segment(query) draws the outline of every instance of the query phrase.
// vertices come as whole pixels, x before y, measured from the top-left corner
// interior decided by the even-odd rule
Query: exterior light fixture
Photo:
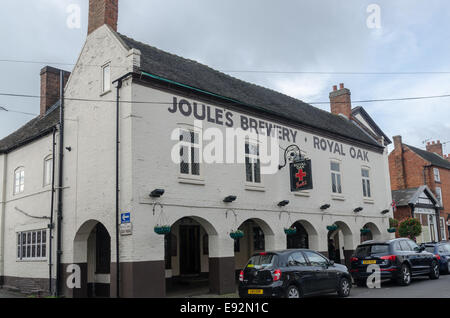
[[[361,212],[363,209],[362,207],[359,207],[353,210],[355,211],[353,212],[357,213]]]
[[[289,204],[289,200],[284,200],[282,201],[281,201],[277,204],[279,207],[283,207]]]
[[[151,197],[155,198],[160,197],[164,194],[165,190],[163,189],[157,189],[153,190],[150,194],[150,198]]]
[[[389,213],[390,210],[388,209],[384,209],[386,210],[381,211],[381,215],[382,213],[383,215]]]
[[[228,203],[230,203],[236,200],[237,198],[237,197],[233,195],[228,195],[230,196],[225,197],[223,201],[223,202]]]
[[[321,210],[325,210],[331,207],[331,205],[329,204],[325,204],[320,207]]]

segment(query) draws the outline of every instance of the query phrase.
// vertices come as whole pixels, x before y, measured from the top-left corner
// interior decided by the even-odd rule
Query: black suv
[[[414,241],[406,238],[400,238],[383,242],[367,241],[358,246],[351,260],[351,267],[350,271],[355,281],[358,286],[366,286],[367,277],[373,272],[367,272],[368,266],[372,264],[379,265],[380,269],[381,279],[389,278],[404,286],[409,285],[413,276],[423,275],[427,275],[432,279],[439,279],[439,261],[435,255],[426,251],[424,246],[419,247]]]
[[[351,276],[348,271],[346,266],[336,264],[317,252],[305,249],[291,249],[282,251],[258,253],[252,256],[249,261],[244,270],[240,271],[239,296],[244,298],[249,297],[274,297],[297,298],[309,295],[313,295],[336,292],[342,297],[349,297],[351,286]]]

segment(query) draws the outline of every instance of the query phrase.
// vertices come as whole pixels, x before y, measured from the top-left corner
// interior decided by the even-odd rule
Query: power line
[[[377,72],[369,71],[365,72],[349,71],[293,71],[271,70],[230,70],[222,69],[218,68],[218,71],[226,73],[246,73],[269,74],[298,74],[321,75],[439,75],[450,74],[450,71],[416,71],[394,72]],[[4,59],[0,59],[0,62],[7,63],[39,64],[50,65],[56,65],[75,66],[75,63],[61,62],[40,61],[26,60]],[[82,64],[82,66],[86,66],[101,67],[105,65],[89,64]],[[111,67],[126,68],[129,66],[111,65]]]
[[[37,116],[38,114],[33,113],[25,112],[14,110],[4,107],[0,106],[0,111],[3,111],[11,113],[17,113],[26,115]]]

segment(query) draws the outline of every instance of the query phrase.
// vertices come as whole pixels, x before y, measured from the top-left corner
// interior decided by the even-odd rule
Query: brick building
[[[420,149],[403,143],[401,136],[394,136],[394,149],[389,155],[389,168],[394,201],[397,198],[407,199],[404,196],[408,193],[412,196],[422,193],[432,192],[433,196],[428,195],[428,199],[433,201],[432,197],[436,197],[437,203],[440,207],[435,214],[436,220],[424,217],[419,210],[415,210],[412,204],[408,204],[401,206],[396,201],[397,209],[394,213],[394,217],[400,220],[410,216],[420,219],[424,229],[430,229],[430,238],[433,237],[433,222],[435,222],[436,234],[436,240],[446,240],[449,238],[450,216],[450,161],[448,155],[444,156],[442,145],[440,141],[428,143],[425,150]],[[428,186],[423,190],[421,186]]]

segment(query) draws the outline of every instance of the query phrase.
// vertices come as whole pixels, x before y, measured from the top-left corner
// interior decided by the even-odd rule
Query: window
[[[259,145],[246,141],[245,148],[245,152],[246,174],[246,181],[253,183],[261,183],[260,161],[259,156]]]
[[[442,192],[441,187],[436,187],[436,197],[441,205],[443,205],[442,198]]]
[[[323,266],[323,267],[327,266],[328,262],[325,258],[318,254],[313,252],[307,251],[305,251],[305,253],[308,259],[311,266]]]
[[[307,264],[307,263],[302,253],[300,252],[296,252],[292,254],[291,254],[288,259],[288,266],[306,266]]]
[[[38,230],[36,231],[21,232],[17,233],[17,258],[21,260],[31,260],[42,259],[46,257],[46,238],[47,230]]]
[[[330,165],[331,169],[332,188],[332,192],[335,193],[341,194],[342,192],[341,179],[340,163],[333,161],[332,161]]]
[[[181,159],[180,166],[180,173],[185,175],[200,176],[200,157],[200,148],[199,133],[190,130],[180,129],[180,155]]]
[[[445,221],[443,217],[441,217],[440,220],[440,226],[441,236],[441,240],[444,241],[446,240],[446,234],[445,225]]]
[[[371,198],[371,189],[370,184],[369,169],[365,168],[362,168],[361,171],[362,177],[363,195],[363,196],[367,198]]]
[[[46,186],[50,185],[52,182],[52,178],[53,162],[52,157],[47,157],[44,161],[44,181],[43,185]]]
[[[411,247],[406,240],[402,240],[401,242],[400,240],[400,244],[402,251],[412,251],[412,248]]]
[[[410,248],[410,251],[417,251],[419,250],[419,246],[414,242],[415,241],[409,240],[404,241],[409,244]]]
[[[435,168],[433,169],[434,173],[434,179],[436,182],[440,182],[440,173],[438,168]]]
[[[110,91],[111,87],[111,69],[110,64],[106,64],[108,65],[103,66],[102,71],[102,92],[106,92]]]
[[[14,194],[22,193],[24,190],[24,174],[25,176],[24,168],[19,168],[15,170],[14,175]]]
[[[265,241],[264,234],[261,228],[259,227],[254,227],[253,230],[254,237],[253,235],[254,250],[265,250]]]

